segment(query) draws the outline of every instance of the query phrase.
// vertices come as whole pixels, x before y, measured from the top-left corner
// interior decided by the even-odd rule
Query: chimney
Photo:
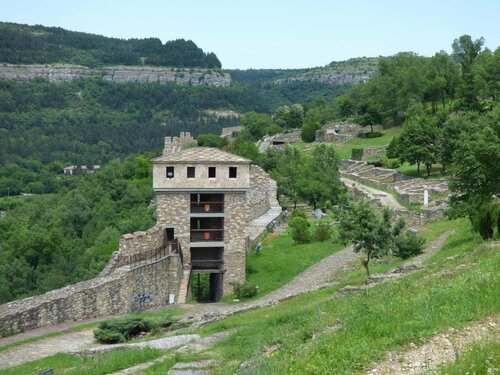
[[[166,156],[172,153],[172,137],[165,137],[163,153],[163,156]]]

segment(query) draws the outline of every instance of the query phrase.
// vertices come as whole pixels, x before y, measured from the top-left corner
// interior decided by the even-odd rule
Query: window
[[[216,167],[209,167],[208,170],[208,177],[211,178],[215,178],[216,176]]]
[[[237,178],[237,167],[229,167],[229,178]]]
[[[187,167],[187,178],[195,178],[195,167]]]
[[[173,166],[170,166],[166,167],[166,177],[169,178],[173,178],[174,176],[174,168]]]

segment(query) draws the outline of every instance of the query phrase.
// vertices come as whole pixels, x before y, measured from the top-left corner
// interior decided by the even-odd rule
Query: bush
[[[238,283],[238,282],[233,285],[235,297],[239,299],[242,298],[249,298],[255,296],[257,293],[258,288],[257,287],[254,283],[247,281],[242,284]]]
[[[309,230],[310,225],[308,221],[302,217],[296,217],[292,218],[289,222],[289,226],[291,230],[291,235],[293,239],[296,243],[303,244],[311,242],[311,234]]]
[[[403,234],[396,237],[394,241],[395,246],[394,251],[394,255],[401,258],[406,259],[417,255],[422,253],[423,247],[425,241],[423,237],[407,232]]]
[[[155,334],[159,332],[161,327],[166,327],[172,324],[173,321],[171,317],[159,318],[147,317],[130,316],[126,317],[112,319],[101,322],[94,331],[94,338],[100,343],[109,344],[125,342],[136,336],[142,332],[146,332]]]
[[[383,133],[378,131],[374,131],[372,132],[364,133],[360,133],[359,132],[358,137],[363,138],[373,138],[382,137],[383,135]]]
[[[290,218],[290,220],[295,218],[298,217],[305,219],[307,219],[306,213],[303,211],[294,210],[291,215]]]
[[[322,242],[330,239],[332,235],[332,230],[330,225],[324,222],[321,221],[316,225],[315,230],[313,236],[314,240],[317,241]]]
[[[400,162],[398,158],[388,158],[386,155],[382,155],[380,159],[381,163],[382,163],[383,167],[391,169],[395,169],[400,167],[401,166]]]
[[[363,155],[364,153],[364,149],[362,148],[353,148],[351,152],[351,159],[356,160],[362,160]]]

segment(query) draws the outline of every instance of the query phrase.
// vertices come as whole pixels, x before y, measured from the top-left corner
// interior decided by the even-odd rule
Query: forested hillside
[[[126,40],[85,33],[66,30],[59,27],[48,27],[40,25],[31,26],[12,23],[0,22],[0,62],[19,64],[34,64],[67,63],[94,67],[104,65],[151,65],[181,67],[221,68],[221,64],[217,57],[214,53],[206,53],[193,42],[182,39],[167,41],[164,45],[159,38],[133,39]]]

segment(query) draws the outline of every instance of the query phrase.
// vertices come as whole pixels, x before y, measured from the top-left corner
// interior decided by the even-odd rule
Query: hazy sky
[[[322,66],[334,60],[338,61],[361,56],[386,56],[402,51],[412,51],[428,57],[441,49],[450,52],[453,40],[463,34],[469,34],[475,39],[483,36],[486,41],[485,45],[491,49],[500,46],[500,0],[412,0],[372,0],[341,1],[333,0],[254,0],[250,1],[226,0],[142,0],[82,0],[78,1],[36,0],[0,0],[0,20],[20,23],[62,27],[67,29],[123,38],[159,37],[163,42],[178,38],[191,39],[205,51],[215,52],[225,68],[293,68]]]

